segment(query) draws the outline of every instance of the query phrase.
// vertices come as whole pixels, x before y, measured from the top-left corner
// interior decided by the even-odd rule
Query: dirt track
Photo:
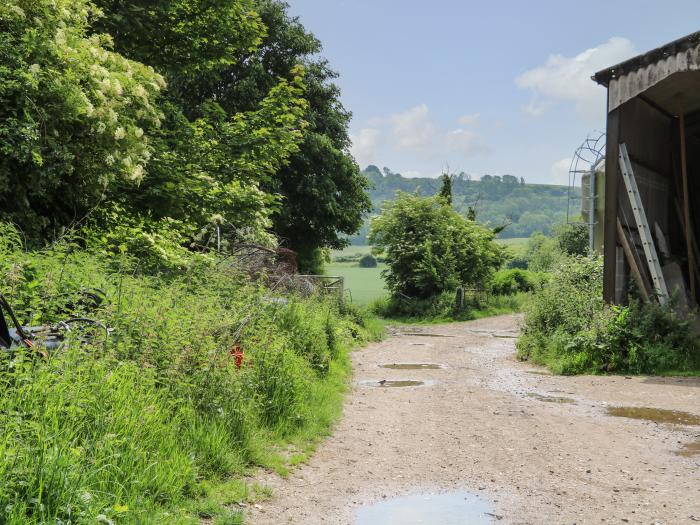
[[[700,415],[700,380],[610,376],[557,377],[533,373],[537,368],[514,360],[515,333],[519,316],[502,316],[473,322],[423,328],[419,331],[450,337],[399,335],[354,353],[354,386],[347,398],[342,421],[309,462],[284,479],[264,473],[260,480],[274,489],[274,498],[249,514],[250,524],[352,524],[358,507],[398,495],[461,490],[474,493],[491,504],[498,523],[612,523],[679,524],[700,522],[700,455],[685,457],[676,454],[686,444],[700,440],[700,426],[684,426],[608,416],[606,406],[642,406],[685,411]],[[434,382],[426,386],[406,388],[379,388],[362,385],[363,380],[415,379]],[[380,363],[443,363],[444,370],[392,370],[379,368]],[[544,402],[527,394],[570,398],[574,403]]]

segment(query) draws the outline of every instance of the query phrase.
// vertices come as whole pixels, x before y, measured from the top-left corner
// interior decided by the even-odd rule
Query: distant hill
[[[474,207],[477,213],[477,221],[493,226],[511,223],[499,236],[503,238],[526,237],[537,231],[548,234],[554,225],[566,219],[568,186],[535,184],[526,183],[524,179],[509,175],[496,176],[485,175],[476,181],[463,172],[453,178],[453,204],[456,209],[465,215],[470,207]],[[439,190],[441,183],[439,179],[431,178],[408,178],[385,167],[381,170],[376,166],[371,165],[363,171],[373,184],[370,194],[374,208],[373,213],[378,213],[383,202],[394,198],[396,191],[412,192],[419,191],[424,195],[434,195]],[[351,239],[352,244],[366,244],[368,225],[366,223],[359,234]],[[572,200],[572,206],[576,206],[576,202]]]

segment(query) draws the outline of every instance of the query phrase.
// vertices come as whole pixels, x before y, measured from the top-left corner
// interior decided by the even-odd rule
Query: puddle
[[[684,445],[680,450],[676,451],[676,455],[684,457],[689,457],[700,456],[700,440]]]
[[[428,383],[424,381],[412,380],[383,380],[379,381],[361,381],[360,383],[361,385],[370,387],[387,388],[416,387],[419,386],[427,385]]]
[[[378,366],[381,368],[397,370],[432,370],[445,368],[442,365],[433,363],[393,363],[391,364],[383,364]]]
[[[684,425],[700,425],[700,416],[686,412],[660,409],[645,407],[607,407],[607,414],[614,416],[653,421],[659,423],[664,423]]]
[[[461,492],[456,493],[412,496],[396,498],[361,508],[356,515],[355,525],[476,525],[492,523],[492,516],[490,506],[472,494]]]
[[[526,396],[540,401],[545,402],[565,404],[574,404],[577,402],[573,399],[565,397],[553,396],[542,395],[537,393],[527,393]]]

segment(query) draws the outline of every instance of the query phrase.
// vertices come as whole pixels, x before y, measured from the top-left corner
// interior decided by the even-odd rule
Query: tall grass
[[[185,274],[152,277],[137,274],[132,260],[110,259],[72,250],[30,254],[6,249],[0,265],[5,291],[26,321],[50,323],[62,318],[62,310],[73,308],[68,297],[82,287],[102,287],[110,299],[95,315],[114,329],[112,337],[96,339],[88,345],[73,341],[66,350],[44,361],[22,350],[0,357],[0,524],[67,523],[197,523],[196,499],[207,492],[202,485],[242,474],[249,465],[284,466],[275,444],[297,442],[303,454],[337,419],[349,369],[348,348],[379,333],[362,313],[342,307],[329,298],[275,297],[270,290],[253,283],[222,264],[197,259]],[[238,512],[221,506],[206,512],[221,523],[240,523]],[[239,370],[229,352],[238,344],[244,351],[243,365]]]

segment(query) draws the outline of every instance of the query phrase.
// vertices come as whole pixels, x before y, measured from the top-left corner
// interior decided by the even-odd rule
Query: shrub
[[[672,303],[663,307],[655,303],[641,303],[631,298],[629,306],[612,306],[604,304],[602,297],[602,259],[598,257],[569,257],[556,269],[550,281],[535,293],[527,305],[524,329],[518,345],[518,357],[549,366],[554,372],[567,374],[608,372],[639,373],[691,372],[700,370],[700,344],[693,330],[692,320],[677,313]]]
[[[562,256],[558,241],[554,238],[546,236],[540,233],[535,233],[529,238],[526,248],[524,258],[527,262],[527,268],[534,271],[543,272],[552,271],[561,262]]]
[[[399,192],[396,199],[385,203],[380,216],[373,219],[369,239],[377,251],[385,256],[388,267],[383,273],[388,287],[394,297],[406,296],[421,300],[436,298],[445,292],[454,290],[458,285],[475,286],[483,285],[504,260],[504,250],[494,242],[493,232],[458,214],[441,197],[423,197]]]
[[[359,266],[363,268],[376,268],[378,264],[377,260],[374,256],[370,254],[366,254],[361,257],[359,261]]]
[[[491,283],[491,292],[497,295],[513,295],[519,293],[532,292],[538,287],[544,278],[541,274],[521,269],[507,269],[505,270],[500,270],[494,274]]]

